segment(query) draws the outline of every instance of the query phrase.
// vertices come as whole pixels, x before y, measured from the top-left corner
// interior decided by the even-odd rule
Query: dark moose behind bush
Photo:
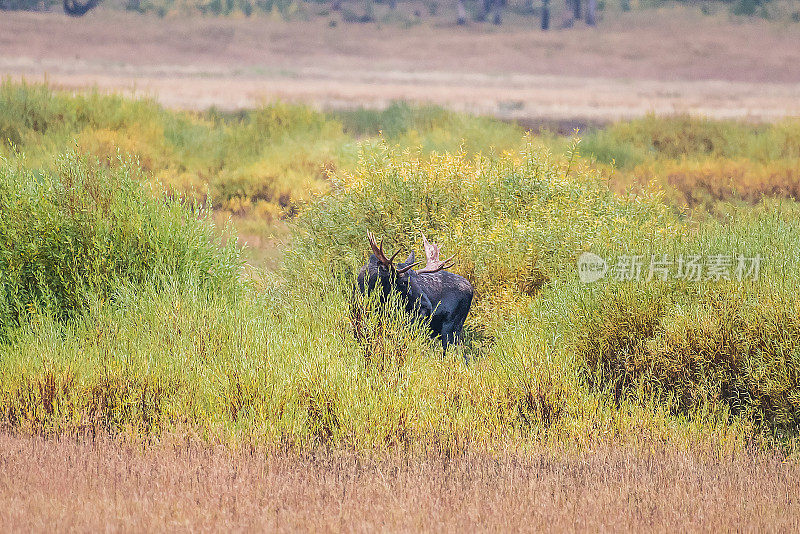
[[[362,295],[377,291],[385,302],[391,293],[395,293],[405,302],[404,307],[407,313],[425,322],[432,337],[439,337],[445,353],[449,345],[460,342],[463,338],[463,326],[470,309],[474,291],[468,280],[447,270],[453,266],[454,256],[444,260],[440,259],[440,246],[429,243],[422,234],[426,260],[424,267],[417,267],[423,261],[415,262],[415,255],[413,251],[403,263],[394,264],[394,258],[399,254],[398,250],[390,259],[384,251],[382,244],[378,245],[373,235],[369,232],[368,239],[372,252],[367,262],[359,272],[354,290]],[[358,306],[358,298],[353,305]]]
[[[373,450],[397,446],[460,452],[471,446],[514,447],[539,439],[586,445],[608,440],[702,442],[742,448],[763,430],[789,444],[797,428],[798,263],[800,214],[795,203],[766,203],[700,227],[677,218],[657,191],[620,197],[608,189],[600,174],[570,151],[565,157],[549,155],[529,138],[522,152],[429,154],[366,143],[357,165],[336,167],[329,178],[330,190],[302,209],[284,270],[242,284],[232,239],[220,250],[218,232],[180,202],[140,186],[152,177],[106,152],[100,163],[73,155],[34,172],[22,157],[10,156],[2,171],[3,328],[9,333],[0,343],[0,417],[4,426],[29,432],[68,432],[87,427],[154,435],[165,429],[187,429],[213,442],[254,442],[297,448],[334,445]],[[477,295],[465,327],[466,343],[442,356],[421,326],[393,307],[363,317],[359,344],[347,324],[355,272],[366,261],[365,232],[369,229],[388,239],[387,247],[421,251],[418,228],[459,260],[453,269],[474,284]],[[577,280],[576,258],[586,250],[610,259],[619,254],[744,252],[764,255],[765,268],[759,281],[747,284],[633,282],[584,285]],[[291,117],[277,110],[224,131],[237,139],[260,123],[265,136],[292,130],[294,119],[312,132],[319,124],[296,109]],[[172,149],[213,145],[213,116],[198,122],[181,114],[182,127],[168,128]],[[24,107],[32,126],[19,134],[32,148],[41,138],[35,129],[57,130],[36,105]],[[281,150],[303,145],[278,134]],[[234,173],[214,176],[235,190]]]

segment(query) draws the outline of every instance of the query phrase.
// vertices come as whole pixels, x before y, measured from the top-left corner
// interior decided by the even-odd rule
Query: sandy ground
[[[3,12],[0,18],[0,74],[14,79],[47,80],[55,86],[72,89],[95,87],[101,90],[151,96],[169,107],[199,109],[215,106],[224,109],[247,108],[272,99],[309,102],[320,107],[383,106],[396,99],[439,104],[458,110],[518,119],[579,119],[604,121],[649,113],[696,113],[717,117],[771,120],[786,116],[800,116],[800,25],[782,25],[761,21],[740,23],[720,15],[707,18],[686,10],[652,11],[617,16],[594,29],[583,26],[544,33],[523,24],[522,19],[502,27],[473,24],[463,28],[447,23],[445,17],[408,28],[392,25],[330,23],[330,17],[314,17],[310,21],[286,23],[265,18],[241,19],[157,18],[101,8],[77,20],[58,13]]]

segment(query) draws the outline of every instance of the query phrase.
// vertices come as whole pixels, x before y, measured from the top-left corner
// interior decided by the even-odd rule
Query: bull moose
[[[384,299],[392,292],[398,293],[405,303],[406,311],[424,320],[429,320],[432,337],[440,337],[445,352],[450,344],[461,340],[463,326],[470,309],[473,296],[473,287],[466,278],[446,270],[454,265],[454,255],[441,262],[439,245],[429,243],[422,233],[427,264],[420,270],[413,269],[422,262],[416,262],[413,250],[404,262],[395,265],[394,260],[400,251],[389,257],[383,252],[383,242],[378,245],[373,234],[368,232],[368,239],[372,252],[369,259],[360,271],[357,280],[357,290],[364,294],[368,291],[379,289]]]

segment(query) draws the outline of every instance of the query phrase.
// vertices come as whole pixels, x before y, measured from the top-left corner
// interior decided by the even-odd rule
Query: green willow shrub
[[[691,414],[703,409],[722,410],[733,416],[747,416],[770,432],[796,432],[800,426],[800,301],[796,289],[800,283],[800,221],[797,205],[772,203],[748,212],[739,212],[728,225],[715,225],[702,230],[687,246],[689,253],[706,254],[741,252],[748,256],[761,255],[761,269],[757,279],[689,282],[670,280],[611,283],[585,295],[573,311],[573,329],[571,347],[579,357],[589,383],[610,391],[618,401],[624,397],[667,404],[673,412]]]
[[[613,124],[604,129],[589,131],[583,138],[581,148],[583,153],[594,155],[598,161],[609,163],[613,158],[619,167],[633,166],[649,158],[675,160],[705,158],[730,158],[747,159],[763,163],[783,158],[795,159],[800,156],[800,126],[796,120],[787,119],[771,124],[753,124],[731,120],[719,121],[685,115],[666,117],[649,115],[643,118]]]
[[[164,431],[189,432],[212,443],[254,443],[307,451],[321,446],[363,451],[417,450],[456,453],[478,447],[496,450],[544,442],[582,447],[602,443],[676,443],[688,448],[711,446],[742,451],[751,443],[758,422],[791,435],[796,423],[797,285],[800,211],[793,204],[764,206],[752,214],[733,214],[727,227],[714,220],[702,229],[678,223],[657,197],[616,197],[571,158],[556,158],[536,150],[474,158],[464,154],[424,156],[368,146],[355,172],[337,171],[332,177],[331,191],[303,209],[284,271],[257,277],[233,297],[203,273],[216,264],[203,254],[187,257],[180,243],[205,225],[178,203],[142,193],[112,171],[75,157],[65,166],[84,178],[18,170],[4,180],[3,201],[12,229],[29,220],[8,208],[10,199],[23,198],[47,217],[70,224],[40,224],[44,235],[69,235],[88,226],[93,237],[81,243],[138,243],[137,239],[104,240],[99,228],[139,228],[171,258],[189,258],[166,271],[184,273],[186,284],[169,275],[163,283],[136,284],[136,270],[101,299],[89,287],[87,311],[71,322],[37,312],[0,342],[0,424],[24,432],[69,433],[85,429],[153,437]],[[420,248],[417,235],[420,228],[460,259],[456,271],[467,274],[480,291],[466,325],[466,342],[443,354],[421,323],[412,322],[398,307],[353,297],[353,276],[366,257],[366,228],[386,237],[388,247]],[[765,255],[763,279],[745,288],[726,283],[706,287],[661,283],[586,286],[577,279],[576,257],[585,250],[605,257],[662,250],[667,246],[699,254],[734,250]],[[110,201],[124,217],[89,217]],[[74,189],[76,202],[53,202]],[[605,393],[621,379],[617,399]],[[14,242],[34,241],[32,230]],[[95,281],[94,270],[81,275]],[[133,248],[117,247],[123,256]]]
[[[459,116],[442,108],[433,106],[413,107],[403,101],[394,101],[384,110],[360,109],[340,111],[333,113],[342,121],[345,132],[359,136],[383,134],[387,138],[396,138],[412,130],[422,131],[429,130],[439,127],[454,127],[458,121]]]
[[[364,150],[354,173],[340,172],[332,176],[332,190],[301,212],[290,260],[293,271],[328,277],[331,272],[352,276],[367,258],[367,229],[386,240],[387,250],[422,251],[420,230],[440,245],[445,255],[456,254],[458,263],[453,270],[468,277],[476,289],[477,304],[502,315],[520,311],[548,280],[576,277],[575,260],[580,253],[595,246],[616,248],[646,236],[661,236],[679,231],[679,226],[656,196],[644,196],[629,200],[616,197],[598,181],[592,171],[571,160],[557,159],[529,144],[521,154],[493,156],[467,156],[464,152],[424,157],[407,151],[401,152],[380,145]]]
[[[89,158],[68,153],[59,160],[54,171],[35,171],[0,159],[0,331],[18,323],[27,314],[37,309],[47,311],[64,318],[81,314],[93,297],[110,298],[121,284],[161,283],[165,280],[179,281],[192,279],[209,291],[230,292],[239,282],[240,258],[233,239],[222,245],[221,236],[211,221],[209,211],[199,206],[186,206],[181,200],[156,196],[142,185],[138,168],[122,161],[112,170]]]
[[[728,204],[757,204],[763,198],[798,199],[798,160],[800,156],[800,121],[787,119],[770,124],[756,124],[733,120],[717,121],[692,116],[658,117],[651,115],[640,119],[613,124],[603,129],[591,130],[582,137],[581,152],[606,174],[610,187],[622,194],[630,188],[638,190],[649,183],[659,184],[665,191],[665,200],[674,207],[697,217],[718,216],[728,208]]]
[[[461,145],[469,152],[517,148],[523,132],[519,127],[492,119],[469,116],[433,107],[414,107],[397,103],[385,111],[363,110],[349,112],[323,113],[302,105],[273,102],[252,110],[191,112],[166,110],[153,101],[91,92],[75,94],[55,91],[44,85],[7,81],[0,82],[0,153],[13,161],[16,149],[26,154],[26,165],[51,170],[63,147],[75,147],[78,152],[98,157],[105,166],[115,167],[119,153],[136,159],[151,182],[158,182],[177,195],[210,199],[217,208],[235,216],[243,233],[265,237],[277,218],[292,219],[300,203],[328,189],[327,171],[355,166],[359,148],[354,136],[375,136],[381,130],[391,144],[423,147],[423,151],[454,151]]]
[[[627,287],[608,292],[597,309],[592,309],[578,335],[575,350],[583,356],[590,382],[611,389],[616,399],[631,395],[641,400],[659,399],[677,413],[691,413],[699,408],[726,409],[732,415],[747,415],[771,429],[796,430],[800,424],[800,301],[776,295],[764,296],[759,299],[748,298],[728,286],[705,292],[698,298],[665,294],[645,288]]]

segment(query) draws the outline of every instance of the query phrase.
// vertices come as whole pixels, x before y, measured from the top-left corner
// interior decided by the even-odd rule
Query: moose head
[[[383,243],[378,245],[373,234],[368,232],[367,236],[372,252],[368,262],[362,268],[358,276],[357,288],[362,294],[380,288],[384,298],[388,297],[391,292],[396,292],[403,298],[407,311],[422,318],[430,320],[431,337],[441,337],[444,350],[451,343],[460,339],[462,328],[470,307],[473,295],[473,288],[465,278],[445,270],[454,265],[454,255],[444,261],[440,259],[440,245],[430,243],[422,234],[427,264],[420,270],[413,269],[422,262],[416,262],[413,251],[403,263],[394,264],[398,251],[388,258],[383,249]]]
[[[368,232],[367,237],[372,250],[372,254],[358,276],[358,286],[362,293],[380,288],[384,298],[388,297],[391,292],[396,292],[403,298],[407,311],[424,318],[430,316],[432,309],[429,299],[412,280],[412,269],[420,263],[415,261],[414,251],[409,255],[405,262],[395,264],[394,261],[401,251],[397,251],[389,258],[383,250],[383,242],[378,245],[373,234]]]

